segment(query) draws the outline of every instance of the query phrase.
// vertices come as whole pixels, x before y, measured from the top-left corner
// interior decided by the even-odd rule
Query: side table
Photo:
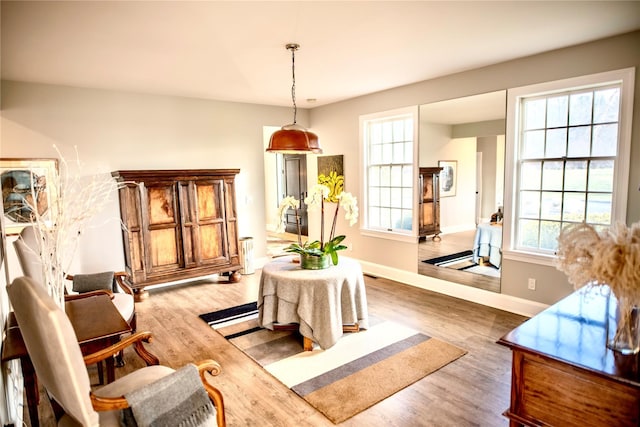
[[[91,354],[118,342],[121,335],[131,332],[131,328],[111,301],[108,295],[99,295],[90,297],[71,300],[65,303],[65,311],[75,331],[83,355]],[[106,358],[107,384],[115,380],[114,358]]]
[[[311,341],[318,343],[321,348],[326,349],[332,347],[343,334],[345,324],[348,330],[368,329],[368,316],[366,294],[364,279],[360,265],[357,261],[344,257],[340,258],[338,265],[321,270],[309,270],[301,269],[300,264],[293,262],[293,257],[289,256],[275,259],[263,266],[258,297],[259,319],[260,325],[268,329],[277,329],[284,325],[290,327],[294,325],[305,339],[305,350],[310,350]]]

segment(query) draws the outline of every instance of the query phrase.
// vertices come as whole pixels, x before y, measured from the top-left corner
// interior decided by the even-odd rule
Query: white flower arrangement
[[[300,206],[300,201],[291,196],[285,197],[280,204],[279,209],[279,219],[280,221],[278,229],[281,233],[284,225],[284,216],[289,208],[294,209],[298,228],[298,243],[291,244],[285,251],[314,256],[330,255],[334,265],[338,265],[338,256],[337,251],[348,248],[340,243],[347,237],[344,235],[335,236],[336,224],[340,206],[345,210],[345,219],[349,221],[349,226],[353,226],[357,222],[359,213],[356,197],[347,192],[342,192],[337,196],[338,202],[335,210],[329,239],[325,242],[324,235],[324,211],[325,201],[328,197],[330,193],[330,189],[326,185],[320,184],[316,184],[312,188],[308,196],[304,199],[304,203],[312,210],[321,208],[321,237],[319,241],[308,242],[302,243],[301,238],[298,210]]]

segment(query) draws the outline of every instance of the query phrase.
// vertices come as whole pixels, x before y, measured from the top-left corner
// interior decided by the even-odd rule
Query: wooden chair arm
[[[90,399],[94,410],[98,411],[102,411],[121,410],[129,407],[127,400],[123,397],[101,397],[96,395],[92,392],[90,392]]]
[[[114,297],[114,296],[112,292],[108,290],[94,290],[96,291],[91,291],[78,294],[65,294],[64,299],[65,297],[65,301],[68,301],[81,299],[95,296],[100,295],[105,295],[109,296],[113,301]]]
[[[225,414],[223,397],[220,391],[209,383],[205,376],[205,371],[214,376],[221,374],[221,367],[218,362],[209,359],[201,361],[196,364],[199,372],[200,378],[207,393],[216,408],[216,417],[218,426],[226,426]]]
[[[226,422],[223,398],[221,392],[207,381],[205,377],[205,371],[215,376],[220,374],[221,370],[219,363],[213,360],[203,360],[196,364],[201,380],[206,392],[216,408],[216,419],[218,427],[226,427]],[[99,411],[121,410],[130,407],[124,396],[116,397],[101,397],[91,392],[90,399],[94,410]]]
[[[207,372],[213,376],[218,376],[221,372],[221,367],[219,363],[215,361],[210,359],[206,359],[199,362],[195,364],[199,372],[202,379],[205,380],[204,372]]]
[[[91,365],[102,361],[117,354],[117,353],[133,344],[134,349],[140,358],[144,360],[147,365],[159,365],[159,359],[144,347],[143,342],[150,343],[153,339],[151,332],[138,332],[123,339],[117,343],[91,354],[84,356],[84,361],[86,365]]]
[[[117,283],[124,292],[130,295],[134,296],[134,292],[130,285],[126,282],[129,278],[129,276],[127,272],[120,271],[122,272],[118,272],[114,273],[114,277]]]

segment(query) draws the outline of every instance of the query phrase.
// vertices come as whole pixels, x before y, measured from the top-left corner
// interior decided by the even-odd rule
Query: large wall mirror
[[[436,181],[439,212],[419,212],[428,220],[439,213],[439,230],[426,232],[420,239],[418,247],[418,273],[500,293],[502,231],[502,212],[504,189],[504,173],[506,90],[427,104],[420,106],[419,151],[419,168],[441,167]],[[425,210],[421,203],[420,210]],[[423,191],[429,193],[431,188]]]

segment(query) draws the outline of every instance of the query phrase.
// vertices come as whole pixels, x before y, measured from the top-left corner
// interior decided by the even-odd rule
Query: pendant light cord
[[[296,103],[295,84],[295,52],[299,46],[295,45],[290,45],[288,46],[292,53],[292,86],[291,91],[294,110],[294,118],[293,123],[296,124],[297,122],[297,107]]]

